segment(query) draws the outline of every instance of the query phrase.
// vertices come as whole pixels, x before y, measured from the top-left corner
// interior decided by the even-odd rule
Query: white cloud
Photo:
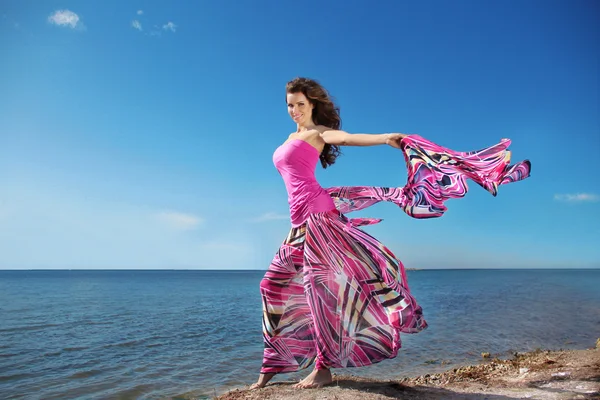
[[[569,202],[595,202],[600,201],[600,196],[594,194],[586,193],[579,193],[575,194],[555,194],[554,197],[555,200]]]
[[[142,15],[143,14],[143,10],[138,10],[137,13],[137,15]]]
[[[251,220],[251,222],[262,222],[276,220],[285,220],[290,218],[289,215],[277,213],[275,212],[268,212],[258,217]]]
[[[142,31],[142,26],[139,20],[133,20],[132,23],[132,27],[137,30]]]
[[[84,27],[78,15],[70,10],[59,10],[56,11],[48,17],[48,21],[53,24],[60,26],[70,27],[70,28],[74,29],[78,27]]]
[[[169,226],[178,230],[192,230],[196,228],[203,222],[202,219],[194,215],[179,212],[169,211],[165,211],[167,212],[162,212],[156,215],[158,219],[165,223]]]
[[[166,30],[172,30],[170,31],[175,32],[177,27],[177,25],[170,21],[167,24],[163,25],[163,29]]]

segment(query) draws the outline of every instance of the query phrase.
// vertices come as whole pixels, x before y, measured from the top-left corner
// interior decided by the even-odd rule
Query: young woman
[[[465,177],[471,178],[494,194],[498,185],[522,179],[529,175],[530,165],[527,161],[508,168],[507,148],[510,141],[477,152],[459,153],[444,149],[417,136],[396,133],[380,134],[351,134],[340,130],[341,122],[339,111],[324,88],[313,79],[297,78],[286,84],[287,111],[298,127],[274,153],[273,160],[284,181],[288,194],[292,228],[275,256],[260,285],[263,307],[264,358],[259,379],[251,388],[262,388],[277,373],[291,372],[306,368],[314,363],[314,370],[295,387],[302,388],[319,387],[332,382],[330,368],[361,367],[395,357],[401,345],[400,333],[416,333],[427,327],[421,308],[410,293],[403,265],[389,249],[357,226],[379,222],[365,218],[347,219],[345,212],[364,208],[380,201],[391,201],[402,207],[409,215],[418,218],[438,217],[446,210],[442,203],[448,198],[463,196],[466,191]],[[318,162],[324,168],[333,164],[339,153],[339,146],[371,146],[384,144],[403,150],[409,167],[409,184],[402,188],[350,187],[323,189],[315,179],[315,168]]]

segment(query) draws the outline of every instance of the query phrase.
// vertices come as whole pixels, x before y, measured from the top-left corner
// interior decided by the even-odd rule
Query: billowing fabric
[[[479,151],[457,152],[441,147],[413,134],[400,142],[408,168],[408,184],[401,188],[363,187],[338,187],[326,189],[336,208],[330,211],[308,212],[300,225],[294,226],[276,254],[261,283],[261,293],[263,309],[263,332],[265,347],[261,373],[278,373],[296,371],[315,363],[317,369],[367,366],[396,356],[401,346],[400,333],[416,333],[428,327],[422,309],[410,292],[403,264],[390,250],[358,227],[381,221],[373,218],[347,218],[345,213],[366,208],[380,201],[389,201],[398,205],[409,215],[416,218],[440,217],[446,210],[445,200],[464,196],[467,191],[466,179],[470,178],[495,196],[499,185],[524,179],[529,176],[531,167],[527,160],[510,166],[509,140]],[[314,186],[314,169],[318,160],[306,147],[304,152],[282,151],[274,160],[275,164],[290,166],[300,162],[313,166],[308,181]],[[309,146],[297,142],[291,146]],[[295,204],[310,209],[310,205]],[[305,193],[301,187],[297,193]]]
[[[410,135],[402,139],[401,146],[408,170],[408,183],[403,187],[333,187],[325,190],[333,197],[337,209],[343,213],[360,210],[382,201],[389,201],[399,206],[410,216],[416,218],[427,218],[440,217],[448,208],[443,204],[447,199],[464,197],[468,189],[466,181],[469,178],[495,196],[500,185],[522,180],[530,176],[531,164],[527,159],[510,166],[511,153],[508,149],[511,142],[509,139],[503,139],[496,145],[476,151],[466,152],[457,152],[435,144],[417,135]],[[376,219],[362,219],[362,224],[371,224],[381,221]]]

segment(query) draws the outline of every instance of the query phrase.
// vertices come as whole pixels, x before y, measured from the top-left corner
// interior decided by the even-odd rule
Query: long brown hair
[[[297,77],[286,84],[286,93],[302,93],[314,107],[312,113],[312,117],[313,123],[327,127],[336,130],[340,129],[341,125],[340,109],[334,103],[326,89],[316,81],[308,78]],[[324,168],[335,163],[336,158],[342,153],[337,145],[325,144],[320,156],[321,165]]]

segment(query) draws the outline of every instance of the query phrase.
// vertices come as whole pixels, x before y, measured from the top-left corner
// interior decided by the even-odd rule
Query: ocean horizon
[[[238,272],[242,271],[261,272],[266,272],[266,269],[220,269],[198,268],[1,268],[0,271],[86,271],[194,271],[217,272]],[[525,271],[530,270],[566,270],[571,271],[600,269],[600,266],[591,266],[589,267],[579,267],[575,268],[565,267],[530,267],[526,268],[518,267],[488,268],[457,268],[453,267],[445,268],[404,268],[408,271],[420,271],[424,270],[431,271],[454,270],[487,270],[491,271],[496,270],[521,270]]]

